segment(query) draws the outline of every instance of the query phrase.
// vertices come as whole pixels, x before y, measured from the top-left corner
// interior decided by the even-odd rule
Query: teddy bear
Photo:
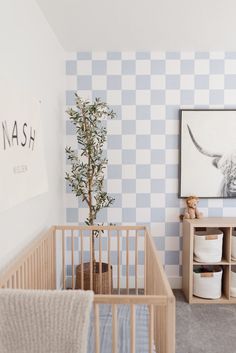
[[[183,219],[199,219],[203,217],[203,214],[198,210],[197,205],[199,201],[199,199],[195,196],[190,196],[186,198],[186,204],[187,206],[185,210],[184,215],[181,215],[180,218]]]

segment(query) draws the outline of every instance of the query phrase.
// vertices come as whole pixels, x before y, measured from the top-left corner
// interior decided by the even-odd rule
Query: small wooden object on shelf
[[[236,298],[230,296],[231,280],[231,266],[236,265],[236,261],[231,258],[232,235],[236,225],[236,217],[215,217],[216,218],[189,219],[185,219],[183,223],[183,273],[183,280],[182,287],[187,301],[191,304],[197,303],[214,304],[232,304],[236,303]],[[220,265],[223,267],[222,296],[218,299],[206,299],[197,297],[193,295],[193,268],[200,265]],[[199,230],[203,230],[207,228],[219,228],[223,233],[223,243],[222,260],[219,262],[205,263],[201,263],[194,261],[194,233]]]

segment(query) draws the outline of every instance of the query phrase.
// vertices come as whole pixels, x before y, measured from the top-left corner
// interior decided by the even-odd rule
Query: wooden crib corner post
[[[167,345],[166,353],[175,353],[176,333],[176,300],[173,294],[172,296],[168,296],[168,303],[166,309],[166,347]]]
[[[175,353],[175,299],[174,295],[169,295],[171,296],[167,296],[167,305],[160,308],[156,308],[155,321],[156,321],[155,330],[156,330],[155,341],[156,347],[160,348],[159,349],[158,353]]]

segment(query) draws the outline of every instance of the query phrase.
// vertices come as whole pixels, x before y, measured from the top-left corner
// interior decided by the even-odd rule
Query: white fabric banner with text
[[[42,134],[42,127],[40,113],[40,101],[29,97],[26,93],[20,92],[13,92],[15,90],[0,86],[0,99],[1,103],[0,114],[0,211],[8,209],[26,200],[42,193],[47,192],[48,186],[46,167],[44,153],[44,148]]]

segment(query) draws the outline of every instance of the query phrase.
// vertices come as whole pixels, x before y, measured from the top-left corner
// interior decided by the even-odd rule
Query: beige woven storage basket
[[[93,277],[93,286],[92,290],[93,290],[95,294],[108,294],[112,293],[113,286],[112,281],[112,267],[111,265],[110,275],[111,277],[109,282],[109,277],[108,264],[106,263],[102,263],[102,273],[101,271],[102,283],[101,287],[100,289],[100,285],[99,262],[96,262],[94,267],[96,268],[96,272],[95,270],[92,275]],[[88,263],[84,263],[83,266],[83,289],[86,290],[90,290],[90,262]],[[81,264],[76,267],[76,284],[75,288],[77,289],[81,289],[81,272],[82,268]]]

